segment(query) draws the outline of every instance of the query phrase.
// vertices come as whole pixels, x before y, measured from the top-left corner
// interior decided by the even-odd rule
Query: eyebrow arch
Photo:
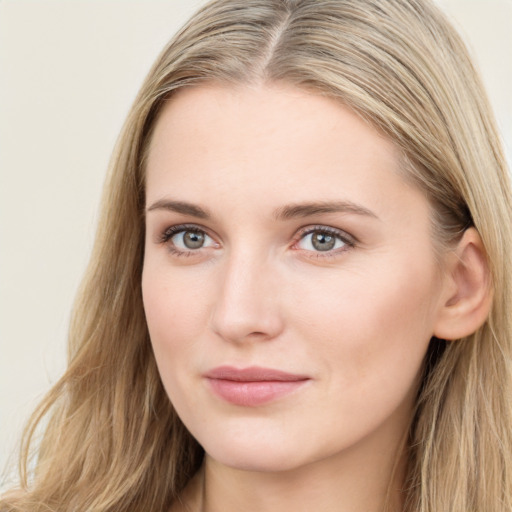
[[[157,210],[163,210],[172,211],[178,213],[195,217],[202,219],[208,219],[212,216],[204,209],[194,204],[182,201],[169,200],[165,199],[162,199],[157,201],[147,208],[146,212]]]
[[[295,204],[288,205],[277,209],[274,213],[275,220],[287,220],[298,217],[306,217],[320,214],[335,213],[348,213],[371,217],[377,219],[379,218],[374,212],[358,204],[348,201],[329,201],[327,202],[318,202]]]

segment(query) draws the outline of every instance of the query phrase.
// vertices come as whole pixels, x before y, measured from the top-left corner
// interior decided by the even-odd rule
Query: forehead
[[[388,203],[396,196],[412,190],[400,175],[400,153],[392,142],[340,102],[290,86],[273,84],[269,85],[231,87],[211,85],[182,89],[167,102],[158,119],[150,145],[147,163],[147,201],[154,201],[166,194],[181,194],[200,202],[212,200],[212,196],[218,197],[221,205],[226,200],[249,204],[256,196],[260,196],[260,206],[278,207],[284,196],[290,201],[354,199],[378,207],[385,197]]]
[[[176,141],[176,145],[186,149],[193,144],[197,145],[204,142],[226,148],[230,145],[238,150],[250,148],[250,143],[271,136],[275,143],[264,148],[267,153],[278,146],[284,149],[283,142],[296,143],[301,137],[318,144],[322,138],[327,145],[333,138],[325,139],[325,132],[332,131],[334,137],[342,135],[347,144],[355,145],[354,150],[371,145],[373,153],[381,150],[394,158],[399,154],[391,141],[338,100],[281,83],[225,86],[213,83],[194,87],[185,87],[175,92],[162,109],[158,118],[150,146],[150,153],[156,153],[164,144],[168,150],[173,141],[168,135],[177,141],[182,133],[189,143],[184,147]],[[218,130],[210,131],[213,124]],[[230,137],[224,137],[228,129]]]

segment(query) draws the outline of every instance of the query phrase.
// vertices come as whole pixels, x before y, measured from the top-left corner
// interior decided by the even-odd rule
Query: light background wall
[[[34,405],[64,369],[66,333],[71,305],[92,244],[101,187],[111,150],[131,102],[154,58],[173,33],[203,1],[195,0],[0,0],[0,471],[13,452],[23,424]],[[465,36],[483,73],[507,146],[508,158],[512,162],[512,0],[438,0]]]

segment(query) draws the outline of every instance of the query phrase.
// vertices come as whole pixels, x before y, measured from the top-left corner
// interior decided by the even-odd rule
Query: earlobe
[[[454,251],[448,255],[443,297],[435,327],[434,336],[448,340],[456,340],[467,336],[475,332],[485,321],[489,313],[492,301],[492,291],[489,267],[485,250],[479,234],[475,228],[469,228],[465,232]]]

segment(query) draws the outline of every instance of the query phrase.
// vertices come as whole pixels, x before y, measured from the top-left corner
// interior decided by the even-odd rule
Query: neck
[[[403,485],[406,461],[403,439],[383,449],[381,444],[377,447],[367,442],[363,453],[355,447],[347,452],[305,465],[293,470],[276,472],[255,472],[228,467],[206,456],[203,465],[186,492],[187,511],[200,512],[281,512],[285,510],[303,511],[318,510],[325,512],[397,512],[402,510],[402,499],[400,491]]]

